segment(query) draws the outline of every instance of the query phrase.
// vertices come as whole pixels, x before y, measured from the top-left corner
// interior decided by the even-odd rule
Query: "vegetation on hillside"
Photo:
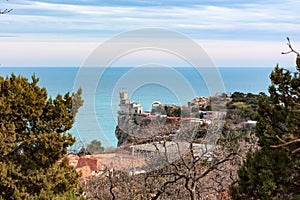
[[[76,149],[74,153],[78,155],[78,156],[89,155],[102,153],[105,149],[102,145],[101,141],[96,140],[92,140],[90,143],[85,146],[82,146],[80,150],[77,153]]]
[[[234,119],[236,123],[240,123],[241,121],[250,120],[255,120],[256,118],[257,111],[258,107],[258,99],[259,95],[254,94],[250,93],[246,94],[239,92],[234,92],[230,97],[230,101],[227,102],[227,118],[232,119]],[[238,117],[240,118],[238,120],[237,116]]]

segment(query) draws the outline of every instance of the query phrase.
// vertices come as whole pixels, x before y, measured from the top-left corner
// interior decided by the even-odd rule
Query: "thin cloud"
[[[239,31],[243,30],[244,38],[253,37],[253,33],[257,34],[261,37],[274,31],[274,34],[287,31],[294,32],[299,32],[300,28],[297,23],[300,19],[298,12],[300,4],[293,1],[289,1],[284,4],[271,4],[265,5],[269,2],[264,0],[264,4],[259,3],[235,1],[232,4],[225,1],[205,1],[200,5],[194,1],[186,6],[180,6],[183,4],[176,0],[170,1],[168,6],[157,7],[158,1],[151,6],[140,6],[142,1],[133,1],[127,6],[121,6],[116,1],[106,6],[98,5],[88,5],[52,3],[56,1],[18,1],[7,4],[14,9],[14,13],[0,22],[6,26],[4,30],[9,32],[40,33],[44,33],[49,32],[53,33],[68,34],[76,32],[82,34],[85,30],[87,35],[101,31],[103,35],[108,35],[132,29],[146,27],[161,27],[174,29],[189,35],[197,31],[210,31],[216,36],[229,38],[224,32],[230,31]],[[191,37],[197,37],[194,33]],[[221,3],[218,6],[217,2]],[[207,34],[208,39],[210,34]]]
[[[271,59],[260,51],[253,52],[255,48],[249,45],[253,43],[260,45],[266,45],[268,41],[276,42],[277,47],[282,46],[285,37],[290,36],[296,40],[300,31],[300,17],[299,13],[300,7],[300,2],[295,0],[288,0],[283,3],[276,0],[250,1],[235,0],[231,1],[219,0],[192,1],[186,2],[177,0],[161,1],[132,0],[126,5],[117,0],[109,1],[93,0],[86,1],[82,0],[72,1],[47,0],[41,1],[16,0],[3,3],[4,8],[13,8],[14,12],[1,16],[0,41],[11,47],[7,51],[7,57],[1,58],[9,62],[10,55],[15,55],[18,41],[22,45],[22,49],[27,50],[23,60],[19,58],[18,62],[30,65],[30,56],[32,51],[32,58],[37,59],[34,55],[40,47],[39,41],[45,42],[41,47],[46,47],[54,42],[97,42],[102,41],[112,36],[128,30],[149,27],[167,28],[184,34],[193,39],[214,40],[217,45],[213,46],[208,46],[210,53],[220,65],[238,65],[243,59],[250,63],[265,63]],[[49,49],[41,61],[36,61],[38,65],[51,61],[55,65],[79,62],[75,46],[65,46],[61,49],[58,44]],[[63,55],[62,50],[72,52],[68,58],[60,57],[55,62],[52,56],[48,60],[47,55]],[[214,53],[216,49],[235,52],[238,56],[228,54]],[[262,58],[250,61],[247,54],[237,54],[243,52],[251,53],[256,58]],[[274,46],[270,45],[260,49],[274,53]],[[239,45],[233,47],[225,41],[240,41]],[[86,45],[85,51],[79,53],[83,55],[91,45]],[[18,37],[13,38],[5,37],[13,35]],[[247,50],[241,49],[248,46]]]

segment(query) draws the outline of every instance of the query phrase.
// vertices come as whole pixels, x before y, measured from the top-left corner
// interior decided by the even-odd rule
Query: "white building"
[[[128,96],[128,91],[122,90],[120,92],[120,102],[119,107],[120,105],[119,114],[141,114],[143,112],[141,104],[137,102],[130,102],[130,100]]]

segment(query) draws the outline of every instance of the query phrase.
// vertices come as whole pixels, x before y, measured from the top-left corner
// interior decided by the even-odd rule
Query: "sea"
[[[49,96],[55,97],[58,93],[63,94],[76,91],[80,86],[83,91],[84,104],[77,115],[75,125],[70,131],[77,140],[76,145],[79,147],[86,144],[95,139],[100,140],[105,147],[116,147],[117,143],[117,139],[114,132],[117,124],[117,114],[119,107],[119,91],[127,91],[131,101],[139,102],[142,106],[144,111],[150,110],[153,101],[160,101],[165,104],[187,105],[187,102],[197,96],[206,96],[206,97],[220,93],[230,94],[236,91],[246,93],[253,93],[258,94],[262,92],[268,93],[268,87],[270,84],[270,73],[275,68],[265,67],[224,67],[216,68],[208,73],[204,70],[191,67],[180,67],[170,68],[160,67],[146,68],[124,67],[92,68],[68,67],[2,67],[0,70],[0,76],[8,76],[12,73],[24,76],[30,79],[33,74],[39,78],[39,86],[46,88]]]

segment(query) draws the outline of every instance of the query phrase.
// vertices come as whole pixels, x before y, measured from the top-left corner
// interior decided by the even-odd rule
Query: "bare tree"
[[[180,126],[181,130],[176,140],[171,141],[167,140],[156,141],[156,135],[152,143],[147,143],[144,150],[142,144],[136,146],[136,150],[139,146],[142,153],[146,149],[151,152],[151,157],[149,154],[143,167],[144,173],[135,175],[133,169],[119,171],[113,167],[101,176],[87,181],[87,196],[93,198],[100,199],[102,198],[115,199],[189,199],[193,200],[198,199],[211,199],[213,194],[215,198],[227,189],[230,184],[236,180],[236,171],[243,157],[244,152],[239,143],[240,137],[240,130],[235,130],[235,126],[229,126],[226,131],[221,136],[217,144],[209,144],[207,140],[198,141],[195,143],[191,134],[194,133],[198,126],[191,125]],[[217,132],[222,130],[219,126],[223,123],[215,121],[208,130]],[[217,133],[211,133],[212,136]]]
[[[157,157],[164,161],[167,167],[145,174],[147,194],[151,194],[148,198],[155,200],[156,199],[168,199],[172,198],[183,199],[189,199],[193,200],[198,199],[210,199],[212,194],[216,196],[226,189],[226,187],[236,180],[237,163],[241,160],[239,156],[241,152],[239,145],[232,144],[239,141],[222,137],[217,145],[201,144],[195,143],[191,140],[173,142],[173,147],[172,149],[167,141],[162,144],[163,148],[159,147],[156,143],[158,153]],[[174,157],[176,158],[174,162]]]

